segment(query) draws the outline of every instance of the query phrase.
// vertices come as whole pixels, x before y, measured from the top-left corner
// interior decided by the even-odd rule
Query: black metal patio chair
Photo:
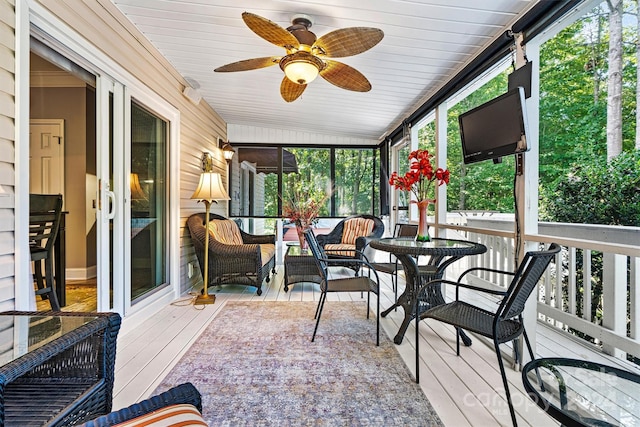
[[[513,425],[517,425],[516,417],[512,402],[499,344],[512,341],[523,335],[531,359],[534,359],[533,351],[525,329],[522,314],[527,300],[537,285],[539,280],[553,258],[560,252],[561,248],[558,244],[552,243],[547,250],[527,252],[517,270],[513,272],[477,267],[466,270],[460,276],[457,282],[441,279],[432,281],[426,284],[420,289],[416,305],[421,303],[421,296],[425,293],[435,284],[448,284],[456,287],[456,294],[455,301],[431,308],[416,317],[416,382],[419,382],[419,323],[421,319],[432,318],[454,326],[457,331],[464,329],[492,339],[498,360],[499,366]],[[514,276],[506,291],[492,290],[460,282],[466,275],[475,271],[484,271]],[[460,300],[459,288],[502,296],[498,309],[494,312],[482,308]],[[460,355],[460,334],[456,332],[456,354]]]
[[[403,268],[400,262],[389,252],[388,261],[384,262],[371,262],[371,264],[376,271],[388,274],[391,276],[392,287],[394,292],[394,301],[397,301],[398,271]],[[393,237],[404,237],[411,238],[415,237],[419,226],[415,224],[397,223],[394,229],[394,233]],[[368,239],[367,244],[369,243],[371,239]]]
[[[305,238],[314,257],[316,262],[321,280],[320,286],[321,290],[321,294],[315,314],[316,323],[313,335],[311,341],[314,342],[327,294],[331,292],[367,292],[367,318],[369,318],[370,296],[371,292],[375,293],[377,301],[376,306],[376,345],[379,346],[380,328],[380,300],[379,295],[380,291],[379,278],[377,272],[373,269],[364,255],[360,254],[361,258],[353,259],[329,259],[315,237],[312,229],[308,229],[304,231]],[[329,274],[328,269],[329,265],[334,266],[344,263],[347,265],[352,264],[356,262],[363,266],[367,267],[373,271],[375,279],[364,276],[343,277],[333,279],[329,278]]]

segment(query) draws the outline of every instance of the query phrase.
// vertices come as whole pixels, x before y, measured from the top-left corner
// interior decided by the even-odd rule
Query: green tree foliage
[[[571,223],[582,223],[633,226],[640,226],[640,149],[632,152],[624,152],[608,163],[604,156],[593,157],[589,162],[585,160],[581,163],[573,166],[569,174],[560,178],[555,188],[546,190],[543,198],[544,202],[541,206],[541,218],[544,220]]]

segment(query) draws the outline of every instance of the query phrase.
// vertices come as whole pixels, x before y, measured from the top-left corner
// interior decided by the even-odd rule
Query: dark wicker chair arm
[[[250,234],[240,230],[243,242],[246,244],[275,244],[276,237],[274,234],[264,235],[258,235]]]
[[[451,285],[456,287],[456,300],[460,299],[459,298],[459,289],[463,288],[496,295],[506,295],[506,290],[497,290],[489,289],[468,284],[464,283],[457,282],[445,279],[435,279],[437,280],[432,280],[423,285],[419,290],[417,295],[418,295],[417,301],[420,302],[420,296],[425,294],[425,293],[429,287],[440,284],[444,284]]]
[[[355,250],[356,254],[361,258],[320,258],[319,260],[331,265],[332,266],[337,266],[342,265],[349,266],[355,264],[357,264],[368,267],[370,271],[373,271],[376,278],[376,280],[379,284],[379,277],[377,272],[375,268],[369,261],[367,257],[362,252]]]
[[[140,402],[114,412],[107,414],[85,423],[81,427],[106,427],[115,425],[155,411],[174,404],[191,404],[197,408],[199,412],[202,412],[202,407],[201,396],[197,389],[190,383],[187,382],[172,388],[162,393]]]
[[[501,270],[482,267],[474,267],[465,271],[459,276],[458,281],[461,282],[464,276],[471,272],[478,271],[490,272],[495,273],[509,275],[514,276],[516,272]]]
[[[209,255],[215,254],[224,257],[235,256],[256,258],[260,255],[259,245],[255,244],[231,245],[222,243],[214,239],[209,239]]]
[[[316,235],[316,238],[321,247],[323,247],[327,244],[337,244],[341,242],[342,236],[343,224],[339,222],[339,225],[335,228],[328,234],[322,234]]]

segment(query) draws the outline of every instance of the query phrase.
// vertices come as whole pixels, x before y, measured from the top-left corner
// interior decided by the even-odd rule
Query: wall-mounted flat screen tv
[[[467,164],[493,159],[497,162],[501,157],[527,151],[529,148],[527,142],[527,118],[525,106],[525,96],[523,87],[518,87],[458,116],[462,143],[463,161]]]

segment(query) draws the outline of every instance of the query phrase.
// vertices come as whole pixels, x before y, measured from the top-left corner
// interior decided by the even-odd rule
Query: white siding
[[[0,0],[0,154],[0,193],[4,192],[11,194],[7,196],[0,194],[0,309],[14,309],[15,269],[15,233],[15,199],[13,195],[14,191],[15,139],[15,104],[14,100],[15,90],[15,5],[13,0]]]

